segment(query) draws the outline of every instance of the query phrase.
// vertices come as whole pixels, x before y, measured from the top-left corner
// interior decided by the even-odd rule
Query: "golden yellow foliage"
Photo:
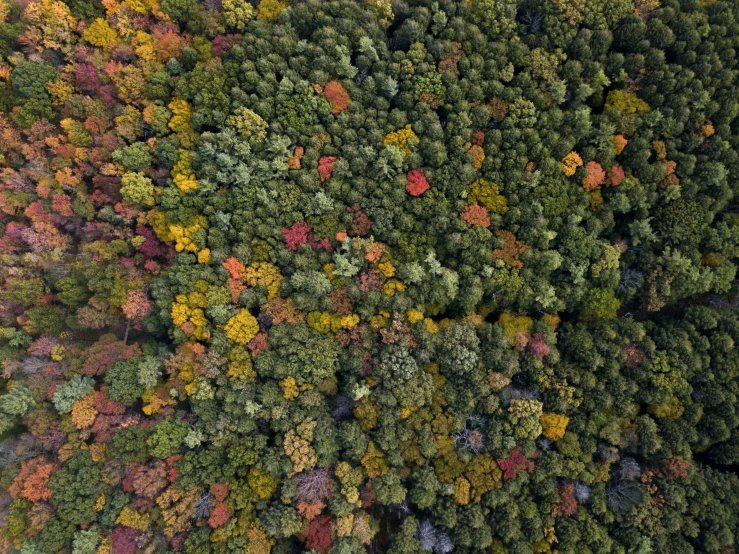
[[[406,316],[409,323],[414,324],[423,321],[424,317],[423,313],[419,310],[415,309],[411,309],[406,312]]]
[[[566,155],[563,159],[561,163],[562,170],[565,175],[569,177],[575,175],[577,168],[583,166],[583,161],[579,154],[573,151]]]
[[[281,12],[291,5],[285,0],[261,0],[257,9],[257,19],[269,21],[275,21]]]
[[[253,467],[248,474],[247,479],[249,486],[259,498],[264,500],[272,496],[279,483],[279,479],[262,469],[257,467]]]
[[[470,484],[468,480],[461,476],[456,479],[454,486],[454,502],[460,505],[465,505],[469,504],[470,498]]]
[[[568,416],[552,413],[543,413],[539,419],[544,436],[552,440],[558,440],[564,437],[569,420]]]
[[[77,429],[85,429],[92,426],[99,412],[94,408],[96,392],[92,391],[89,394],[75,402],[72,408],[71,416],[71,420]]]
[[[98,18],[82,33],[82,38],[94,46],[100,47],[106,49],[110,48],[114,44],[120,41],[118,34],[114,29],[110,27],[107,20],[102,18]]]
[[[414,133],[410,124],[408,124],[402,129],[390,133],[384,137],[383,144],[387,146],[392,145],[397,146],[401,153],[403,153],[406,159],[410,156],[411,152],[410,144],[418,144],[420,140],[415,133]]]
[[[515,345],[515,337],[516,333],[520,332],[528,335],[533,324],[531,318],[524,316],[514,316],[507,312],[505,312],[500,315],[498,322],[503,326],[510,339],[511,346]]]
[[[229,320],[225,327],[226,336],[232,341],[240,345],[246,345],[256,336],[259,330],[259,325],[256,319],[251,315],[247,309],[242,309],[234,316]]]
[[[149,513],[141,514],[133,508],[127,505],[122,510],[116,520],[116,524],[128,527],[141,531],[146,531],[150,524],[150,518]]]
[[[24,34],[28,38],[26,42],[35,45],[37,51],[42,52],[47,49],[53,50],[58,49],[68,52],[75,40],[75,32],[77,21],[66,4],[60,1],[48,0],[40,0],[28,4],[22,17],[27,26]]]
[[[292,400],[299,396],[299,391],[296,382],[295,378],[292,375],[278,382],[283,392],[284,399]]]
[[[253,262],[250,266],[246,267],[243,273],[243,278],[246,284],[251,287],[258,286],[263,286],[267,288],[268,298],[270,300],[278,297],[282,280],[282,276],[278,267],[268,262]]]

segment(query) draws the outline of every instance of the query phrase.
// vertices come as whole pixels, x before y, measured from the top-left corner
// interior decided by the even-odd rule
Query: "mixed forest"
[[[739,537],[739,0],[0,0],[0,552],[27,554],[424,554],[691,554],[734,554]]]

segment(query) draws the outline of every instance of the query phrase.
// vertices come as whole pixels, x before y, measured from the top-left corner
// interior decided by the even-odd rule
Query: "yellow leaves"
[[[395,275],[396,269],[394,265],[393,265],[391,261],[387,261],[382,263],[378,264],[378,268],[383,275],[387,278],[393,277]]]
[[[269,21],[275,21],[281,12],[290,6],[289,2],[282,0],[260,0],[257,11],[257,19]]]
[[[99,412],[94,408],[95,400],[95,392],[92,391],[88,394],[75,402],[72,408],[71,415],[71,420],[77,429],[85,429],[92,426]]]
[[[565,175],[569,177],[575,175],[577,168],[583,166],[583,161],[579,154],[573,151],[566,155],[563,159],[561,163],[562,170]]]
[[[175,241],[175,249],[178,253],[183,251],[197,253],[200,249],[194,241],[195,234],[200,230],[208,228],[208,222],[207,218],[201,215],[196,215],[194,219],[195,221],[192,225],[186,226],[178,224],[173,224],[168,226],[168,237],[172,238],[167,242]]]
[[[106,498],[104,493],[100,493],[98,497],[94,506],[94,510],[97,512],[101,512],[104,507],[106,502]]]
[[[499,322],[504,328],[510,339],[511,346],[515,345],[515,337],[516,333],[520,332],[525,334],[529,334],[533,322],[530,317],[522,316],[515,316],[505,311],[499,318]]]
[[[244,554],[269,554],[273,545],[275,544],[275,540],[268,536],[263,529],[258,523],[253,523],[251,527],[246,534],[249,540],[248,545],[244,547]]]
[[[484,206],[488,211],[502,215],[508,212],[507,199],[500,194],[498,185],[490,181],[480,179],[470,184],[470,192],[467,197],[467,204],[473,204],[477,203]]]
[[[199,340],[207,337],[208,333],[205,332],[205,328],[209,323],[202,309],[203,308],[193,308],[184,303],[177,301],[172,304],[171,316],[174,324],[182,329],[186,334],[190,334],[195,338]],[[184,295],[178,295],[178,297],[184,297]]]
[[[299,390],[297,386],[295,378],[292,376],[291,376],[279,381],[280,388],[282,389],[284,398],[288,400],[293,400],[299,396]]]
[[[315,451],[310,444],[313,439],[315,429],[317,425],[316,421],[310,418],[306,418],[295,430],[288,430],[283,441],[283,448],[286,454],[293,463],[293,469],[291,476],[295,474],[314,467],[317,462],[317,456]]]
[[[613,90],[608,93],[604,109],[607,111],[617,110],[629,115],[640,115],[649,112],[651,109],[649,105],[635,94],[624,90]]]
[[[423,320],[424,318],[423,312],[419,310],[415,309],[411,309],[406,312],[406,316],[409,323],[414,324],[419,322]]]
[[[146,531],[150,524],[150,517],[148,513],[144,514],[141,514],[131,507],[127,505],[121,511],[116,521],[116,524],[128,527],[141,531]]]
[[[337,518],[335,522],[335,532],[338,537],[346,537],[351,536],[354,520],[354,513],[350,513],[345,516]]]
[[[210,264],[211,258],[211,252],[209,248],[206,248],[202,250],[197,254],[198,263],[206,265]]]
[[[439,332],[439,328],[437,324],[430,318],[425,318],[424,321],[424,325],[426,329],[429,334],[435,334]]]
[[[361,460],[361,464],[364,468],[366,473],[369,478],[375,478],[385,474],[388,470],[388,466],[383,452],[370,440],[366,453]]]
[[[190,120],[192,113],[192,109],[190,105],[186,100],[179,98],[175,98],[169,103],[168,107],[172,114],[172,116],[168,124],[169,128],[176,133],[183,148],[187,149],[194,147],[197,137],[197,135],[190,125]]]
[[[353,412],[359,423],[362,430],[366,432],[375,428],[377,424],[377,407],[375,403],[368,398],[363,398],[358,402],[357,402]]]
[[[414,133],[410,124],[408,124],[402,129],[390,133],[384,137],[383,144],[387,146],[395,145],[406,158],[410,157],[411,152],[410,144],[418,144],[420,140],[415,133]]]
[[[256,379],[256,373],[253,369],[253,364],[249,353],[241,346],[236,346],[228,353],[229,363],[226,375],[230,381],[238,380],[252,382]]]
[[[254,10],[251,4],[245,0],[224,0],[222,4],[223,8],[223,16],[227,25],[239,32],[243,32],[248,21],[254,18]]]
[[[383,284],[383,294],[387,296],[394,296],[398,292],[402,292],[406,287],[402,282],[396,279],[392,279]]]
[[[234,316],[229,320],[225,327],[226,336],[232,341],[240,345],[246,345],[256,336],[259,330],[259,325],[256,319],[251,315],[247,309],[242,309]]]
[[[350,314],[344,315],[315,311],[308,314],[306,321],[312,328],[321,333],[337,332],[342,329],[347,329],[355,327],[360,321],[360,317],[356,314]]]
[[[162,395],[153,390],[143,392],[141,398],[146,404],[141,408],[145,415],[150,416],[159,413],[163,407],[177,404],[176,400],[167,395],[163,397]],[[193,388],[192,383],[185,387],[187,392],[188,387]],[[191,379],[183,379],[184,381],[191,380]]]
[[[660,419],[666,419],[669,421],[676,421],[683,413],[685,408],[678,398],[671,394],[667,403],[659,405],[649,405],[647,409],[649,413]]]
[[[51,352],[51,357],[53,361],[59,362],[63,361],[64,355],[66,349],[62,344],[57,344],[52,347]]]
[[[463,505],[467,505],[470,500],[470,484],[468,480],[461,476],[456,479],[454,486],[454,500],[456,504]]]
[[[255,262],[245,268],[242,276],[246,284],[250,287],[259,286],[263,286],[267,288],[268,298],[269,300],[279,297],[279,292],[282,279],[282,276],[278,267],[268,262]]]
[[[475,455],[468,463],[464,473],[470,484],[470,498],[475,503],[479,503],[482,496],[491,490],[503,487],[501,486],[502,472],[497,464],[489,453]]]
[[[552,440],[558,440],[564,437],[569,420],[568,416],[552,413],[543,413],[539,419],[544,436]]]
[[[75,40],[75,29],[78,21],[73,17],[69,8],[66,4],[60,1],[48,0],[41,0],[28,4],[22,17],[27,26],[24,36],[28,39],[27,43],[34,44],[40,53],[45,49],[60,49],[67,52]]]
[[[544,323],[552,329],[556,330],[560,322],[560,317],[556,314],[544,314],[541,319]]]
[[[250,471],[247,477],[247,482],[249,486],[260,499],[267,499],[274,493],[280,480],[266,471],[258,467],[253,467]]]
[[[74,87],[70,84],[60,79],[57,79],[46,84],[45,88],[52,98],[52,103],[56,106],[62,106],[74,93]]]
[[[120,41],[118,34],[114,29],[110,27],[107,20],[102,18],[98,18],[82,33],[82,38],[94,46],[106,49],[110,48],[112,45]]]
[[[185,192],[189,190],[197,190],[198,184],[191,162],[191,152],[187,150],[181,149],[178,152],[178,159],[175,163],[171,172],[173,181],[181,192]]]

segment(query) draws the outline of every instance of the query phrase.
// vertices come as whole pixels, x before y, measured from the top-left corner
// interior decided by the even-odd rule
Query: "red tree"
[[[534,471],[534,464],[533,460],[527,459],[524,455],[519,445],[517,446],[508,454],[510,455],[506,458],[496,460],[500,469],[504,472],[503,476],[505,480],[515,480],[518,474],[524,471],[531,473]]]
[[[139,532],[134,529],[127,527],[118,526],[113,529],[111,540],[112,546],[112,550],[114,554],[134,554],[136,550]]]
[[[422,168],[410,170],[407,176],[407,181],[406,190],[411,196],[415,197],[419,196],[431,188],[426,178]]]
[[[324,183],[331,177],[334,165],[337,159],[337,156],[322,156],[319,161],[318,170],[322,183]]]
[[[326,98],[331,104],[333,109],[332,113],[337,114],[347,108],[352,101],[348,93],[338,80],[332,80],[324,87],[324,94]]]
[[[326,515],[317,517],[311,521],[307,537],[305,543],[307,549],[314,549],[323,554],[327,552],[331,546],[330,525],[331,517]]]

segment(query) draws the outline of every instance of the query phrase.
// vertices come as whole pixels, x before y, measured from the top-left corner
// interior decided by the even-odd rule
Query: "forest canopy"
[[[27,554],[363,554],[480,554],[731,554],[739,542],[739,95],[739,1],[727,0],[0,0],[0,552]]]

